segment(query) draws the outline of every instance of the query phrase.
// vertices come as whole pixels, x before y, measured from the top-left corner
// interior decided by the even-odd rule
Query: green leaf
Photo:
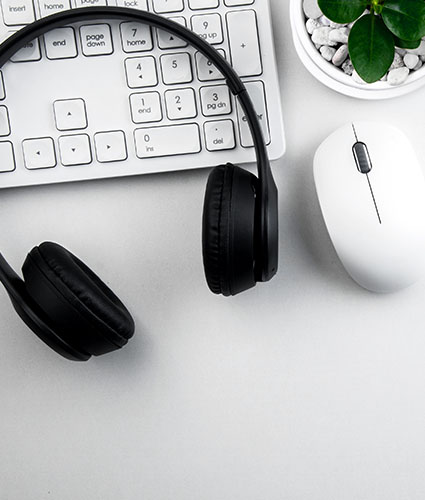
[[[399,38],[394,35],[395,45],[400,48],[409,49],[415,49],[420,46],[421,40],[421,39],[413,41],[409,41],[403,40]]]
[[[344,24],[350,23],[360,17],[366,8],[368,3],[368,0],[318,0],[319,6],[325,16],[335,23]]]
[[[403,40],[410,41],[415,41],[421,39],[425,34],[425,0],[386,0],[382,10],[382,17],[387,27],[398,37]]]
[[[354,67],[362,79],[368,83],[372,83],[379,80],[387,71],[393,62],[395,50],[394,38],[380,17],[373,14],[368,14],[361,17],[353,26],[350,33],[348,45],[350,57]]]

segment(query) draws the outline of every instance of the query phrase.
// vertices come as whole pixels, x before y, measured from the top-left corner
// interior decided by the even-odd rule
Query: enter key
[[[253,103],[260,124],[261,124],[264,140],[267,145],[270,144],[270,134],[267,109],[264,86],[263,82],[259,81],[252,82],[244,82]],[[247,119],[243,110],[239,102],[237,105],[241,144],[244,147],[252,147],[253,143]]]

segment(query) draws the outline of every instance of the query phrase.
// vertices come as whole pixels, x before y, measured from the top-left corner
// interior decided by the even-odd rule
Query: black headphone
[[[15,33],[0,45],[0,68],[24,45],[52,29],[76,22],[97,19],[117,19],[140,22],[168,32],[182,39],[202,53],[224,76],[231,91],[239,100],[248,122],[253,140],[257,162],[258,178],[246,170],[228,163],[214,168],[209,175],[204,202],[202,237],[204,269],[209,288],[216,294],[235,295],[273,277],[278,268],[278,222],[277,189],[273,179],[260,124],[245,86],[234,70],[212,46],[188,29],[168,19],[146,11],[119,7],[86,7],[57,13],[38,20]],[[130,313],[114,293],[80,260],[62,246],[51,242],[44,242],[30,251],[22,267],[24,282],[14,271],[0,253],[0,278],[19,316],[46,344],[68,359],[81,361],[88,360],[91,355],[100,355],[123,347],[133,335],[135,326]]]

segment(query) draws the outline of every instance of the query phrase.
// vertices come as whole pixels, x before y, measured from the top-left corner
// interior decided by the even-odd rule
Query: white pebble
[[[410,49],[406,52],[410,52],[409,53],[421,56],[425,56],[425,41],[422,40],[418,48],[414,49]]]
[[[334,55],[335,55],[336,49],[328,46],[323,46],[320,48],[320,52],[323,58],[328,61],[331,61]]]
[[[395,51],[398,53],[402,56],[404,56],[407,52],[407,50],[402,48],[397,47],[396,46]]]
[[[319,19],[319,22],[324,26],[330,26],[331,22],[326,16],[322,15]]]
[[[408,53],[404,56],[403,61],[405,66],[410,69],[414,69],[420,60],[418,55]]]
[[[357,83],[362,84],[366,84],[366,83],[358,74],[356,70],[353,70],[352,77],[353,80]]]
[[[322,13],[317,1],[318,0],[304,0],[303,3],[303,9],[306,16],[307,17],[312,19],[316,19],[323,15],[322,14]]]
[[[350,59],[347,59],[342,65],[342,67],[341,67],[344,72],[345,73],[350,76],[353,74],[354,69],[352,63]]]
[[[311,35],[315,29],[321,26],[319,22],[316,20],[311,18],[307,20],[306,25],[307,32]]]
[[[329,34],[332,29],[332,28],[324,26],[316,29],[313,31],[312,38],[313,43],[323,45],[335,46],[337,44],[334,42],[330,42],[329,38]]]
[[[393,86],[400,85],[405,82],[409,74],[409,69],[406,67],[399,67],[401,68],[396,68],[389,71],[387,80],[389,84]]]
[[[415,71],[419,70],[423,65],[423,63],[420,59],[417,64],[413,69]]]
[[[389,70],[390,72],[392,69],[396,69],[399,68],[403,66],[403,59],[401,55],[396,52],[394,58],[393,62],[390,67]]]
[[[344,44],[348,43],[348,40],[349,32],[348,28],[339,28],[337,29],[333,29],[329,34],[329,40],[332,42],[342,43]]]
[[[338,66],[338,67],[342,65],[346,59],[348,55],[348,46],[346,45],[341,45],[335,53],[332,59],[332,63],[336,66]]]

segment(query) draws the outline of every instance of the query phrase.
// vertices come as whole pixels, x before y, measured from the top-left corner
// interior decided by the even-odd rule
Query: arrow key
[[[95,145],[97,160],[102,163],[127,160],[127,151],[124,131],[111,131],[109,132],[99,132],[94,135]]]
[[[198,77],[199,81],[223,80],[224,78],[217,68],[202,54],[198,51],[196,54],[196,65]],[[218,51],[225,60],[226,56],[224,49],[218,49]]]
[[[76,135],[59,136],[59,148],[61,161],[64,166],[68,166],[83,165],[91,163],[92,159],[89,136],[85,134],[80,134]]]
[[[56,157],[53,139],[49,137],[42,138],[37,138],[25,139],[22,144],[25,166],[28,169],[36,169],[51,168],[56,166]]]
[[[195,91],[191,88],[184,88],[186,89],[169,90],[165,92],[165,99],[167,111],[167,115],[170,120],[174,120],[186,118],[193,118],[197,116],[197,111],[195,99]]]
[[[184,41],[167,32],[161,30],[157,30],[158,45],[160,49],[179,48],[186,47],[187,43]],[[186,27],[187,27],[186,23],[186,19],[183,17],[170,17],[170,20],[174,21]]]
[[[86,108],[84,100],[79,98],[74,99],[60,100],[55,101],[53,105],[56,124],[57,129],[61,131],[83,129],[87,127],[87,119]]]

